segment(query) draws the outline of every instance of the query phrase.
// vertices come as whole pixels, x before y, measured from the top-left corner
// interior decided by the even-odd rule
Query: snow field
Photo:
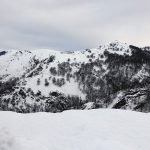
[[[150,146],[150,125],[150,115],[142,113],[127,111],[119,110],[100,109],[96,110],[83,110],[85,111],[78,110],[72,110],[54,114],[52,113],[46,113],[24,114],[19,114],[11,112],[0,112],[0,150],[148,150]]]

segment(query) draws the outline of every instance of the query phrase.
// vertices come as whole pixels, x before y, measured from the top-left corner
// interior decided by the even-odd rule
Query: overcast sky
[[[0,48],[9,49],[32,49],[51,48],[59,50],[81,50],[87,48],[98,47],[99,45],[117,40],[131,44],[134,44],[138,46],[143,46],[150,45],[150,0],[0,0]]]

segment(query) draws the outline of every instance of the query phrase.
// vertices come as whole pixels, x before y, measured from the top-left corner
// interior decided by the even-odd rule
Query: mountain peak
[[[26,50],[22,51],[18,50],[2,51],[0,53],[0,66],[1,70],[0,75],[0,109],[5,110],[11,110],[19,112],[27,112],[44,111],[57,112],[69,109],[113,108],[120,109],[129,109],[139,111],[150,112],[148,98],[149,94],[150,72],[149,68],[150,62],[150,51],[146,51],[134,46],[130,46],[125,43],[121,43],[116,41],[105,45],[100,46],[99,48],[87,49],[83,51],[66,52],[51,50],[32,50],[28,51]],[[131,49],[140,49],[140,51],[134,51]]]

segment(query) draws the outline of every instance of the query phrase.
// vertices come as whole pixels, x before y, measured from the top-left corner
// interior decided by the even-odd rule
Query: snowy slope
[[[1,69],[0,76],[7,75],[9,75],[9,77],[21,77],[28,67],[30,67],[31,59],[34,57],[40,61],[41,61],[48,58],[49,56],[54,55],[55,57],[55,61],[50,65],[55,66],[57,66],[58,63],[61,63],[66,61],[69,59],[70,59],[70,63],[76,62],[77,63],[82,63],[82,62],[86,63],[90,60],[86,57],[91,54],[90,53],[88,50],[81,51],[69,52],[57,51],[49,49],[42,49],[38,50],[21,50],[23,51],[17,50],[7,50],[5,55],[0,56],[0,67]],[[98,47],[100,48],[94,48],[90,50],[94,55],[94,59],[99,58],[99,55],[104,53],[105,50],[107,50],[111,53],[116,53],[120,55],[126,54],[130,55],[131,53],[131,52],[128,45],[124,43],[120,43],[116,41],[111,43]]]
[[[73,111],[73,110],[55,114],[49,113],[24,114],[20,114],[9,112],[0,112],[0,150],[149,150],[150,144],[150,131],[150,114],[139,113],[137,112],[117,110],[101,109],[102,110],[80,111]]]
[[[49,71],[51,67],[56,67],[57,70],[58,65],[64,62],[68,62],[68,58],[69,60],[69,64],[72,64],[71,69],[72,69],[71,73],[73,74],[79,70],[81,66],[82,63],[90,63],[90,56],[92,56],[92,60],[101,59],[103,62],[106,58],[102,58],[99,56],[103,55],[105,50],[107,50],[111,53],[116,53],[120,55],[124,55],[125,53],[129,55],[131,53],[128,45],[124,43],[120,43],[116,41],[111,43],[99,47],[99,48],[88,49],[83,51],[67,52],[58,51],[46,49],[36,50],[21,50],[23,51],[15,50],[8,50],[5,55],[0,56],[0,69],[1,67],[0,76],[0,81],[6,81],[11,78],[17,77],[22,78],[23,74],[27,77],[23,79],[26,83],[25,89],[31,88],[32,89],[34,93],[36,93],[40,90],[44,96],[48,96],[50,91],[60,91],[58,92],[63,93],[66,95],[70,94],[73,95],[77,95],[85,99],[85,96],[78,87],[78,85],[74,79],[71,80],[71,82],[66,82],[65,86],[63,86],[63,89],[57,86],[53,85],[51,80],[49,81],[50,83],[49,87],[45,87],[43,83],[42,85],[37,87],[36,84],[39,77],[44,84],[44,79],[49,79],[49,77],[53,78],[53,75],[50,75],[50,71]],[[37,75],[31,77],[33,78],[27,78],[28,75],[38,68],[40,66],[42,66],[43,70]],[[54,61],[48,64],[46,64],[46,62],[50,56],[55,56],[55,57]],[[33,61],[34,59],[39,61],[40,64],[36,66]],[[107,66],[103,64],[103,68],[107,71]],[[101,70],[97,67],[95,67],[96,72],[97,71]],[[60,77],[56,76],[56,79]]]
[[[58,112],[70,109],[76,109],[105,108],[128,109],[146,112],[150,112],[150,104],[148,96],[150,95],[149,87],[150,79],[150,51],[148,47],[147,50],[116,41],[114,42],[91,49],[87,49],[83,51],[67,52],[58,51],[46,49],[40,50],[25,50],[21,51],[17,50],[0,51],[0,110],[21,112],[24,113],[44,111],[53,112]]]
[[[26,69],[29,67],[29,62],[33,56],[34,55],[30,52],[25,50],[26,51],[12,50],[8,50],[10,51],[6,51],[6,54],[1,56],[0,57],[0,67],[1,69],[0,76],[6,76],[6,75],[9,77],[5,79],[7,79],[11,77],[21,77]]]

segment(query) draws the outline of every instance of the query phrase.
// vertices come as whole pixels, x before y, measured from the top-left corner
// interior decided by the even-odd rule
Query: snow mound
[[[0,150],[148,150],[150,146],[149,142],[150,140],[150,133],[149,135],[150,127],[150,114],[147,114],[129,111],[117,110],[101,109],[99,110],[83,110],[85,111],[77,110],[72,110],[61,113],[54,114],[52,113],[21,114],[10,112],[0,112]]]

